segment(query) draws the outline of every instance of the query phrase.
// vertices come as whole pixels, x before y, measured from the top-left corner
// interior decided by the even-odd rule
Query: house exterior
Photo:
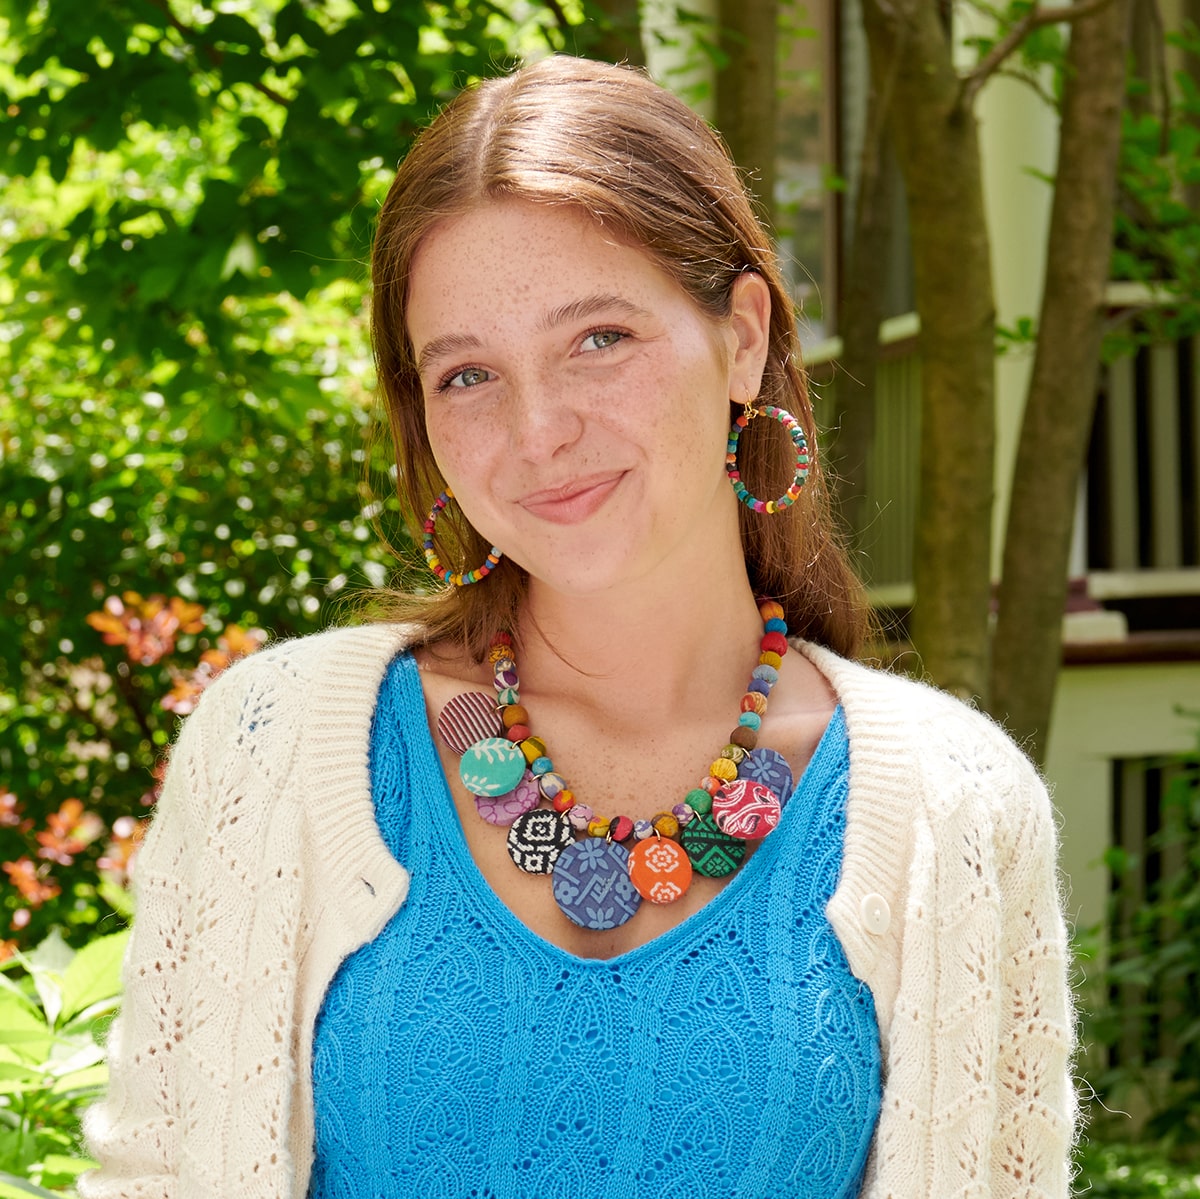
[[[1062,819],[1063,864],[1070,884],[1069,912],[1080,931],[1105,924],[1112,882],[1104,854],[1114,845],[1139,855],[1158,822],[1158,800],[1167,760],[1200,742],[1200,339],[1156,344],[1119,358],[1104,368],[1087,469],[1080,481],[1063,661],[1045,767]],[[864,120],[867,53],[859,0],[813,0],[801,18],[811,32],[784,45],[776,197],[781,213],[781,250],[800,259],[792,268],[808,362],[820,381],[841,350],[834,325],[839,263],[857,182],[855,162]],[[1032,87],[1001,74],[991,78],[977,99],[998,323],[1010,328],[1038,313],[1057,139],[1057,115]],[[920,372],[919,326],[912,305],[903,245],[894,250],[876,398],[876,436],[869,467],[870,524],[864,545],[873,600],[883,608],[901,610],[912,602],[912,548],[916,506]],[[1018,432],[1034,354],[1027,344],[997,357],[996,499],[993,534],[996,574],[1009,498]],[[674,20],[672,6],[651,4],[644,14],[651,71],[668,84],[694,84],[707,68]],[[1153,290],[1114,282],[1108,294],[1114,325],[1157,301]],[[953,10],[965,64],[976,53],[966,43],[984,17],[963,5]],[[1179,28],[1184,0],[1164,0],[1164,26]],[[818,418],[827,399],[817,387]],[[715,20],[698,0],[688,5]],[[841,178],[840,191],[828,187],[830,176]]]

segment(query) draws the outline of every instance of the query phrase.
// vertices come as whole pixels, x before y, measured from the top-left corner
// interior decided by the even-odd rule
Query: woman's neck
[[[681,713],[696,704],[731,701],[743,690],[756,659],[763,626],[747,576],[740,569],[714,573],[689,583],[634,585],[588,597],[562,595],[535,581],[531,583],[520,632],[520,672],[526,691],[567,697],[611,712],[619,708],[627,719],[637,719],[643,714]]]

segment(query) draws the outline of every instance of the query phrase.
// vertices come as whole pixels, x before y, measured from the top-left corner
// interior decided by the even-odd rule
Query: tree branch
[[[1034,30],[1049,25],[1072,22],[1093,15],[1109,5],[1113,0],[1078,0],[1078,2],[1059,8],[1044,8],[1039,4],[1031,8],[988,53],[978,65],[962,79],[957,103],[960,109],[969,106],[983,85]]]
[[[224,55],[214,47],[204,43],[198,32],[178,19],[171,10],[167,0],[148,0],[152,5],[160,10],[166,17],[169,24],[188,43],[200,45],[212,66],[221,68]],[[290,105],[289,99],[260,81],[252,81],[249,85],[275,103],[285,108]]]

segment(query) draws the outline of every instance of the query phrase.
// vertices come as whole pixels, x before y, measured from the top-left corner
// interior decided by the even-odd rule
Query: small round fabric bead
[[[563,789],[551,799],[552,808],[559,812],[567,812],[575,805],[575,798],[572,792],[568,789]],[[539,787],[541,783],[547,776],[543,776],[543,780],[539,780]]]
[[[739,726],[750,728],[757,731],[761,726],[761,717],[758,713],[751,711],[743,711],[739,717]]]
[[[761,618],[766,622],[773,620],[783,620],[784,616],[784,611],[782,606],[779,602],[771,600],[764,600],[759,604],[758,609]]]
[[[642,841],[654,835],[655,831],[653,824],[648,820],[642,819],[634,821],[634,826],[633,835],[635,840]]]
[[[681,802],[673,805],[671,813],[677,820],[682,828],[686,826],[695,815],[694,810],[686,803]]]
[[[762,679],[756,678],[752,678],[748,684],[747,689],[747,693],[756,693],[761,694],[765,697],[769,695],[772,684]]]
[[[501,669],[502,663],[497,662],[493,682],[497,691],[518,687],[519,679],[514,668]],[[506,660],[511,663],[511,659]]]
[[[609,837],[616,842],[623,842],[629,839],[633,834],[633,821],[629,816],[619,815],[611,822],[608,832]]]
[[[505,734],[509,740],[519,743],[530,737],[532,731],[526,724],[517,724],[507,729]]]
[[[785,636],[779,632],[766,632],[760,642],[760,648],[764,651],[772,651],[782,656],[788,649],[788,643]]]
[[[786,635],[788,628],[786,621],[781,618],[772,618],[764,620],[764,629],[768,632],[778,632]]]
[[[761,663],[754,668],[752,675],[753,678],[767,683],[768,685],[773,686],[778,680],[778,670],[775,665]]]
[[[729,759],[739,766],[746,757],[746,751],[741,747],[731,743],[723,748],[720,756]]]
[[[743,697],[741,703],[741,710],[744,712],[754,712],[760,715],[764,714],[767,708],[766,696],[760,692],[747,692]]]
[[[505,655],[493,661],[493,669],[495,677],[508,676],[516,676],[516,662],[509,656]],[[515,685],[507,682],[503,685]]]
[[[511,660],[511,647],[507,645],[501,645],[493,644],[489,650],[488,658],[491,663],[495,663],[501,660]]]
[[[654,816],[651,823],[655,832],[664,837],[673,838],[679,835],[680,823],[677,817],[670,813],[660,813]]]
[[[781,655],[772,651],[765,651],[761,653],[759,660],[760,664],[771,666],[777,670],[780,667],[782,659]]]
[[[545,756],[546,746],[540,738],[535,736],[529,736],[521,740],[520,747],[528,763],[532,764],[538,758]]]
[[[589,805],[576,802],[566,813],[572,828],[579,833],[586,833],[589,822],[594,818],[593,810]]]
[[[700,788],[710,795],[715,794],[723,784],[723,781],[710,775],[701,781]]]
[[[737,765],[728,758],[718,758],[710,765],[710,775],[725,781],[731,781],[737,777]]]
[[[713,795],[702,789],[694,789],[685,796],[684,802],[698,815],[704,815],[711,811],[713,803]]]
[[[504,706],[514,705],[520,702],[519,688],[514,686],[498,690],[496,698],[499,705]]]
[[[552,801],[566,789],[566,781],[562,775],[551,769],[540,773],[536,770],[537,764],[543,759],[537,759],[530,769],[537,779],[539,792],[546,799]]]
[[[752,750],[756,748],[758,739],[756,731],[745,726],[739,725],[731,735],[730,740],[736,744],[747,750]]]
[[[587,824],[587,835],[593,837],[603,837],[607,835],[610,823],[609,819],[603,818],[594,818]]]
[[[535,758],[530,764],[530,770],[536,776],[540,776],[549,773],[553,771],[553,763],[551,759],[543,754]]]
[[[515,725],[529,725],[529,718],[527,710],[521,704],[514,704],[506,707],[502,710],[501,717],[505,727],[510,728]]]

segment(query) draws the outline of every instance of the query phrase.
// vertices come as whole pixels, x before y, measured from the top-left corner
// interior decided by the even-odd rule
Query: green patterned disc
[[[680,842],[687,854],[696,872],[707,877],[722,877],[737,871],[746,854],[746,844],[743,840],[729,836],[721,832],[711,815],[695,816],[681,831]]]

